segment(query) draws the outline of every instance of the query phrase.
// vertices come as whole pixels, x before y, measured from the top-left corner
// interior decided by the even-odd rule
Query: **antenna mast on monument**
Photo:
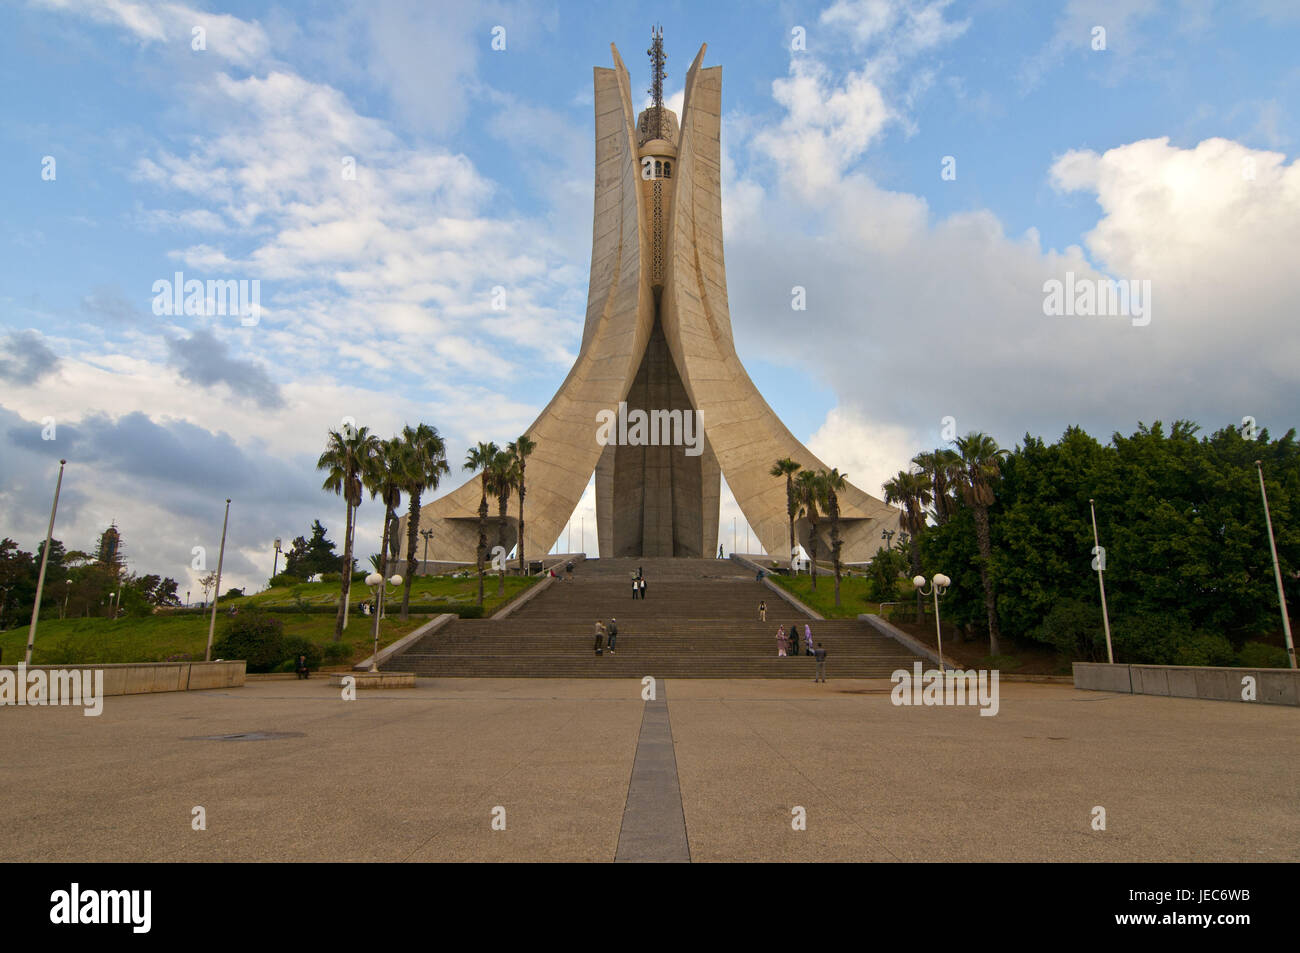
[[[665,65],[666,57],[663,47],[663,34],[662,25],[652,27],[652,45],[647,52],[652,64],[652,85],[649,90],[652,97],[652,106],[655,118],[655,132],[653,138],[663,138],[663,80],[666,75]]]

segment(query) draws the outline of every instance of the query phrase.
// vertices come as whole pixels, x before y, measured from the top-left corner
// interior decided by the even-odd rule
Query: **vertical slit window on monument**
[[[671,177],[671,162],[666,160],[663,163],[663,177],[667,178]]]

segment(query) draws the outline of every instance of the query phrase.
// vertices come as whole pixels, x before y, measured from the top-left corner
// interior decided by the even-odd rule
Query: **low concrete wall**
[[[1073,666],[1074,684],[1077,689],[1243,702],[1247,676],[1254,679],[1255,699],[1257,703],[1300,706],[1300,670],[1282,669],[1112,664],[1075,662]]]
[[[26,671],[103,671],[103,695],[108,696],[235,687],[244,685],[246,664],[243,660],[210,662],[115,663],[98,665],[42,665],[24,666]],[[7,665],[0,668],[17,671],[17,666]]]
[[[937,665],[941,663],[937,652],[915,638],[894,626],[877,614],[861,614],[856,618],[867,623],[880,633],[893,639],[910,651],[929,660]],[[943,668],[953,667],[945,663]]]
[[[814,620],[824,620],[823,616],[804,603],[793,594],[786,590],[778,584],[772,581],[769,577],[765,576],[763,580],[763,585],[775,593],[795,609]]]
[[[421,638],[438,630],[458,618],[454,613],[443,613],[430,620],[407,635],[385,647],[380,649],[377,655],[379,665],[383,665],[389,658],[404,651]],[[353,671],[369,671],[376,656],[372,655],[353,666]]]
[[[352,683],[356,688],[377,689],[415,688],[415,674],[407,672],[358,672],[354,673],[330,673],[330,686],[343,688],[345,678],[353,679]]]
[[[548,576],[542,578],[492,614],[490,618],[499,619],[507,617],[557,581],[557,578]]]

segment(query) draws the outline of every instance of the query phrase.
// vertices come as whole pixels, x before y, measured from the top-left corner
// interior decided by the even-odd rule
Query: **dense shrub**
[[[1105,661],[1107,657],[1104,630],[1100,607],[1069,599],[1064,599],[1057,603],[1043,620],[1041,624],[1029,633],[1032,639],[1052,646],[1067,659],[1082,661]]]
[[[325,583],[337,584],[341,582],[342,577],[340,572],[328,572],[320,574],[319,579],[320,582]]]
[[[1248,642],[1242,647],[1235,664],[1244,667],[1273,668],[1289,668],[1289,658],[1285,649],[1259,642]]]
[[[287,587],[301,584],[306,581],[302,578],[291,575],[286,572],[281,572],[271,578],[268,582],[268,587]]]
[[[869,600],[877,602],[892,601],[895,597],[898,579],[907,571],[907,557],[897,550],[881,548],[875,555],[867,571],[869,579],[868,588]]]
[[[224,626],[221,637],[213,647],[213,656],[217,658],[246,660],[248,672],[268,672],[286,658],[283,621],[255,608],[249,608],[228,619]]]
[[[351,643],[339,642],[329,642],[323,648],[324,660],[330,664],[342,664],[350,660],[355,650]]]
[[[1222,635],[1215,633],[1193,633],[1180,642],[1174,652],[1174,664],[1200,666],[1231,666],[1235,658],[1235,653],[1229,641]]]
[[[1173,614],[1139,614],[1113,619],[1112,630],[1116,661],[1137,664],[1144,664],[1220,666],[1233,664],[1235,654],[1229,641],[1220,634],[1196,630],[1183,618]]]
[[[282,657],[291,662],[296,662],[298,654],[306,654],[308,667],[312,669],[318,669],[323,659],[323,653],[321,647],[315,643],[299,636],[286,636],[283,641],[285,655]]]

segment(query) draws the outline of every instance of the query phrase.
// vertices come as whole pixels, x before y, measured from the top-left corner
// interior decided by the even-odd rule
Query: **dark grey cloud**
[[[43,336],[33,330],[13,331],[0,346],[0,379],[19,385],[32,385],[58,368],[58,356],[46,345]]]
[[[102,319],[115,324],[127,325],[154,324],[154,319],[150,312],[131,303],[117,288],[102,286],[94,289],[90,294],[83,297],[81,304],[82,310],[95,319]]]
[[[238,397],[250,400],[265,408],[277,408],[284,402],[278,386],[264,369],[258,365],[231,357],[227,346],[216,338],[210,331],[198,329],[188,339],[168,338],[167,342],[172,364],[186,380],[204,387],[211,387],[224,383]]]
[[[44,535],[60,458],[67,459],[54,534],[70,548],[86,550],[111,518],[121,529],[131,570],[189,579],[193,546],[206,547],[210,569],[215,567],[226,497],[232,500],[222,586],[262,585],[271,572],[271,540],[277,535],[287,539],[306,532],[314,518],[319,517],[340,541],[344,510],[337,498],[319,490],[321,479],[310,456],[286,458],[257,446],[239,446],[230,435],[178,420],[155,421],[138,411],[116,419],[97,414],[74,424],[59,424],[53,440],[42,440],[42,425],[0,405],[0,537],[12,536],[29,552]]]

